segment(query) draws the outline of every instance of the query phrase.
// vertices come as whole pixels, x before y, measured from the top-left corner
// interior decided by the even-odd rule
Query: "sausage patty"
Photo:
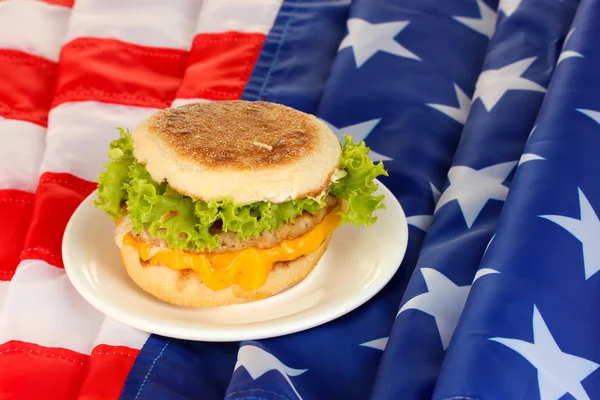
[[[332,196],[327,196],[326,201],[326,206],[318,210],[314,215],[306,212],[298,216],[288,223],[284,223],[281,227],[273,231],[262,232],[258,237],[253,237],[246,240],[237,237],[236,232],[224,232],[220,229],[216,229],[212,233],[218,236],[220,246],[212,250],[213,253],[221,253],[229,251],[241,250],[249,247],[268,248],[273,246],[285,240],[296,238],[306,233],[312,229],[318,224],[323,221],[326,215],[338,206],[338,199]],[[166,241],[151,235],[148,231],[144,230],[140,233],[132,232],[130,233],[139,240],[143,240],[150,245],[159,247],[168,248]]]

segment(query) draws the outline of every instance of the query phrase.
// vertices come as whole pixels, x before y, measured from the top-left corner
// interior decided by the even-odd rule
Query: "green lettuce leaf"
[[[220,223],[223,231],[236,233],[237,237],[245,239],[258,236],[262,232],[276,229],[305,212],[313,214],[325,205],[326,194],[319,198],[307,197],[278,204],[261,201],[246,205],[239,205],[227,200],[206,202],[181,195],[167,184],[155,182],[144,166],[136,161],[133,155],[133,142],[127,129],[119,129],[121,136],[110,144],[109,156],[111,160],[98,178],[98,198],[95,205],[116,220],[124,217],[123,206],[125,202],[128,216],[132,221],[134,231],[148,230],[151,235],[164,239],[170,247],[198,251],[215,249],[219,245],[217,236],[210,233],[210,227],[215,223]],[[371,214],[377,209],[384,208],[383,196],[372,196],[377,187],[373,180],[376,176],[387,174],[381,163],[375,165],[368,157],[369,150],[364,143],[354,144],[350,137],[346,137],[341,164],[343,170],[336,174],[337,181],[330,187],[330,194],[348,200],[348,211],[341,214],[341,223],[365,224],[369,225],[377,220]]]
[[[118,128],[120,134],[119,138],[110,143],[109,148],[108,157],[112,160],[105,165],[106,171],[101,172],[98,179],[98,200],[95,201],[95,205],[104,211],[114,219],[122,217],[121,203],[127,199],[127,194],[125,186],[130,181],[129,172],[129,168],[135,160],[133,156],[133,145],[131,137],[127,129]]]
[[[343,148],[343,153],[340,164],[346,174],[330,186],[330,193],[336,197],[346,199],[348,203],[348,210],[341,214],[341,224],[348,223],[355,225],[371,225],[378,219],[372,215],[375,210],[385,208],[384,195],[374,196],[373,194],[379,186],[373,180],[379,176],[389,176],[382,163],[375,164],[368,156],[370,150],[363,141],[355,144],[352,137],[344,135],[345,141]]]

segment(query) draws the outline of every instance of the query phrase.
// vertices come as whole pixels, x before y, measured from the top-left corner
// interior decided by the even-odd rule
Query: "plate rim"
[[[260,340],[284,336],[308,330],[335,320],[358,309],[376,296],[393,279],[405,258],[409,237],[408,221],[404,210],[396,196],[382,182],[375,178],[374,183],[378,184],[378,190],[384,191],[386,208],[394,207],[402,219],[396,223],[401,223],[400,229],[402,234],[394,255],[394,267],[387,268],[383,278],[378,280],[364,296],[351,297],[345,302],[335,303],[322,312],[312,314],[310,318],[305,318],[301,325],[297,321],[284,323],[267,328],[260,327],[265,321],[245,323],[236,326],[244,326],[244,329],[233,329],[224,334],[222,327],[215,328],[179,326],[171,328],[163,322],[158,322],[144,318],[131,312],[127,312],[105,300],[94,290],[88,290],[92,285],[86,281],[85,272],[75,272],[75,268],[84,269],[71,263],[68,249],[69,245],[68,238],[72,236],[75,224],[91,201],[91,197],[96,195],[97,189],[90,193],[78,206],[69,219],[62,238],[61,249],[64,267],[67,277],[75,289],[82,298],[103,315],[130,327],[146,333],[176,339],[210,342],[233,342],[251,340]],[[376,223],[367,228],[376,226]]]

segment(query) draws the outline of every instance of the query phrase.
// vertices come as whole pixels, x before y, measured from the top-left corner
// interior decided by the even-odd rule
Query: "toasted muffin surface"
[[[228,199],[241,204],[246,204],[262,200],[276,203],[308,196],[318,196],[330,186],[332,176],[339,167],[341,147],[337,138],[325,124],[313,116],[279,104],[237,100],[193,104],[159,111],[143,121],[133,131],[134,157],[145,166],[155,181],[168,183],[182,194],[207,201]]]

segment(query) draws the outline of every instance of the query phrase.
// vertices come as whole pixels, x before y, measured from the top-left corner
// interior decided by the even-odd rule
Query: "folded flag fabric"
[[[600,396],[597,272],[600,268],[600,165],[595,153],[600,146],[600,43],[600,0],[421,0],[176,0],[168,2],[157,0],[10,0],[0,2],[0,164],[0,329],[0,399],[307,399],[592,399]],[[373,299],[347,315],[309,330],[272,339],[221,343],[187,341],[147,334],[113,321],[86,303],[71,285],[62,267],[61,242],[65,225],[80,202],[93,191],[118,125],[132,129],[141,119],[162,108],[196,102],[234,99],[263,100],[285,104],[318,116],[341,138],[346,134],[367,142],[373,159],[383,161],[390,176],[381,179],[400,201],[409,222],[409,241],[406,256],[394,279]]]
[[[381,363],[373,397],[383,399],[412,398],[431,398],[444,358],[472,287],[499,278],[500,271],[492,264],[480,269],[480,261],[493,235],[516,170],[534,167],[545,158],[535,153],[524,153],[524,148],[534,124],[560,53],[557,43],[567,35],[577,3],[545,1],[524,2],[510,14],[500,14],[495,32],[489,43],[482,69],[472,96],[472,104],[445,183],[441,187],[442,194],[437,202],[433,220],[419,253],[417,264],[404,295]],[[397,370],[406,371],[395,379],[390,379]],[[539,35],[531,35],[534,26]],[[522,37],[532,38],[523,43]]]
[[[527,142],[521,160],[539,160],[522,164],[515,176],[492,241],[477,273],[492,268],[499,272],[493,279],[479,282],[473,287],[443,363],[434,394],[435,398],[453,397],[458,393],[480,397],[557,399],[561,398],[592,399],[600,396],[598,383],[599,351],[594,338],[598,336],[597,307],[599,297],[598,276],[600,258],[596,244],[600,230],[600,188],[598,184],[599,166],[595,151],[600,142],[600,117],[597,91],[600,50],[589,38],[599,35],[600,3],[584,1],[579,5],[560,54],[532,133]]]

